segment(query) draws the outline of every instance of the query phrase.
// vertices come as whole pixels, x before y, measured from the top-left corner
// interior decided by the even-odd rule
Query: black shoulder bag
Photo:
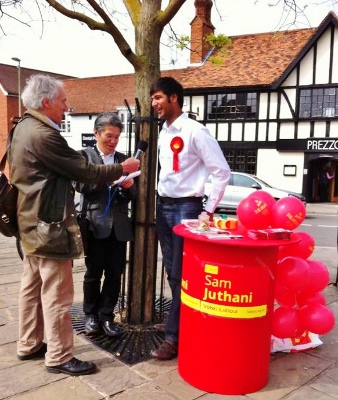
[[[17,202],[18,192],[17,188],[9,183],[8,179],[4,173],[7,157],[7,153],[11,143],[14,130],[15,126],[13,126],[9,134],[8,138],[6,151],[0,163],[0,233],[5,236],[9,237],[18,236],[17,211]]]

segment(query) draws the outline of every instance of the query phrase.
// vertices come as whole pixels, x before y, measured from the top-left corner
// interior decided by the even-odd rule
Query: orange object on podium
[[[268,383],[270,358],[272,318],[274,307],[274,276],[277,263],[279,246],[299,242],[296,234],[290,241],[262,240],[254,240],[243,235],[242,239],[215,239],[193,233],[184,225],[174,226],[174,232],[184,238],[183,266],[182,275],[178,365],[178,372],[184,380],[193,386],[207,392],[231,395],[242,395],[258,391]]]

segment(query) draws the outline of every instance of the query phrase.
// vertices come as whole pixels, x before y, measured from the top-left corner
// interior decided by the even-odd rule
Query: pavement
[[[227,399],[278,400],[282,399],[297,400],[321,400],[338,399],[338,290],[333,284],[336,276],[337,260],[337,249],[332,247],[316,247],[310,258],[321,261],[326,265],[330,273],[330,283],[323,292],[328,306],[336,315],[336,325],[329,333],[320,336],[322,344],[315,348],[296,353],[280,352],[271,354],[269,380],[266,386],[257,392],[241,395],[222,395],[205,392],[188,384],[179,375],[177,367],[177,359],[162,362],[151,359],[131,366],[125,364],[112,355],[88,341],[84,335],[74,333],[75,347],[75,356],[83,360],[95,361],[99,369],[97,373],[88,376],[72,377],[62,374],[51,374],[46,371],[43,360],[19,361],[16,355],[16,344],[18,328],[18,297],[22,266],[21,261],[17,254],[14,239],[0,236],[0,399],[33,400],[96,400],[107,399],[130,400],[210,400]],[[75,297],[74,302],[82,302],[82,282],[85,269],[83,260],[77,260],[73,267]],[[324,213],[337,217],[338,204],[307,204],[307,214]]]

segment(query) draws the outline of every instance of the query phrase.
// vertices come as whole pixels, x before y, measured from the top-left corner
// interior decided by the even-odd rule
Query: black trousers
[[[86,315],[93,315],[98,316],[101,321],[114,320],[114,309],[117,303],[121,287],[121,277],[124,271],[126,262],[126,242],[122,242],[117,240],[113,229],[110,237],[105,239],[95,239],[91,231],[90,234],[88,252],[85,262],[87,268],[84,277],[83,289],[84,295],[83,310]]]

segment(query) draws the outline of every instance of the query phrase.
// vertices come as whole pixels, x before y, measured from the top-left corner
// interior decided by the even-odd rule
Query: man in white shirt
[[[172,228],[176,225],[180,224],[182,219],[197,219],[203,209],[202,200],[204,193],[204,187],[209,175],[213,175],[213,185],[205,209],[211,221],[214,212],[223,194],[230,177],[230,169],[217,141],[202,124],[189,118],[182,110],[184,98],[184,91],[182,85],[171,77],[162,77],[151,85],[150,93],[153,106],[159,117],[165,121],[159,136],[158,146],[159,152],[160,172],[158,186],[158,194],[156,210],[156,225],[163,257],[163,260],[172,294],[172,300],[165,331],[165,340],[158,349],[152,352],[153,357],[160,360],[168,360],[177,356],[179,323],[183,244],[183,238],[173,233]]]

